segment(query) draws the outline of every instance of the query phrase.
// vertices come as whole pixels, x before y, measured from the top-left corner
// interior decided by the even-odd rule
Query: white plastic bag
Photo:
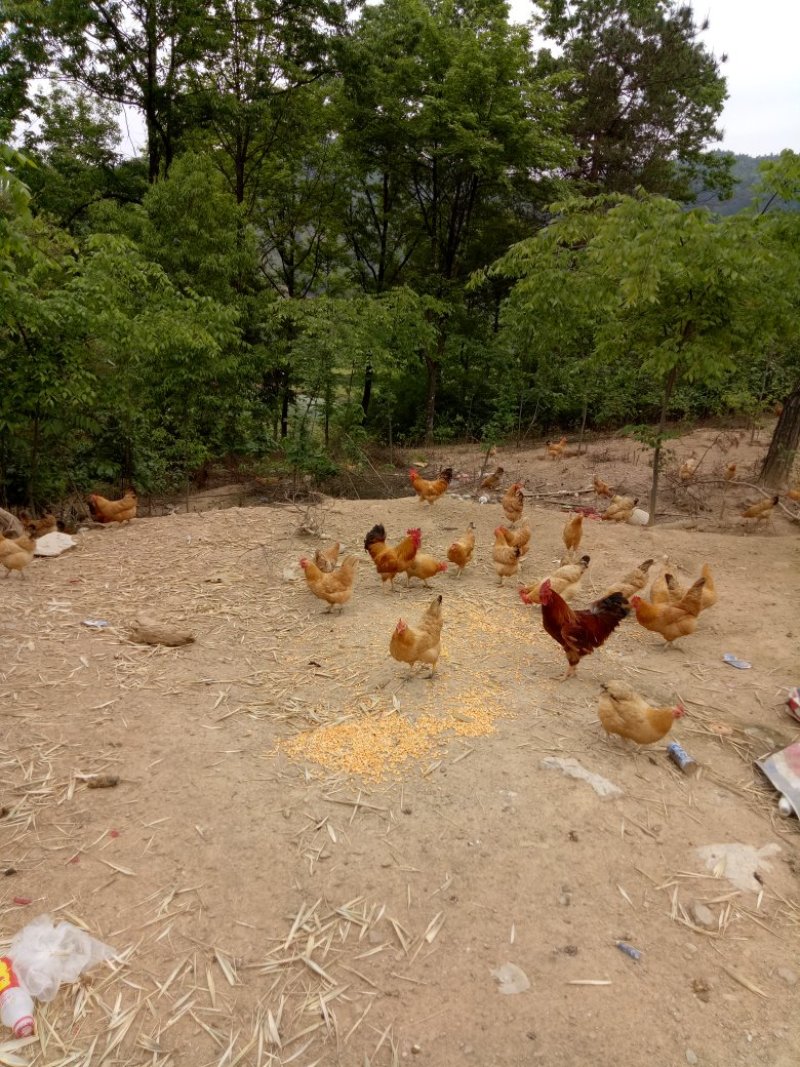
[[[55,997],[61,983],[74,983],[84,971],[98,963],[115,955],[114,949],[92,937],[83,930],[64,920],[55,925],[49,915],[45,914],[36,918],[17,933],[12,942],[9,951],[16,973],[32,996],[43,1002],[51,1002]]]

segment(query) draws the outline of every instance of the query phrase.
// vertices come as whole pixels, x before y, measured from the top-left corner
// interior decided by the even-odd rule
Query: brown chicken
[[[540,590],[544,581],[549,581],[551,589],[558,594],[566,601],[570,600],[575,594],[590,562],[590,557],[586,554],[576,563],[565,563],[546,579],[539,580],[526,587],[519,587],[519,596],[526,605],[540,604]]]
[[[602,521],[626,522],[629,520],[635,507],[638,503],[638,498],[628,497],[618,495],[613,497],[605,511],[601,516]]]
[[[48,514],[39,519],[33,519],[25,512],[20,512],[19,517],[24,526],[27,533],[35,539],[44,536],[56,529],[57,521],[54,515]]]
[[[779,496],[775,495],[770,498],[758,502],[750,506],[740,513],[745,520],[754,520],[755,525],[761,521],[772,521],[772,514],[774,507],[779,503]]]
[[[496,572],[501,586],[505,577],[509,577],[517,573],[519,565],[519,559],[521,552],[519,546],[508,545],[507,538],[508,531],[503,527],[497,527],[494,532],[495,538],[492,555]]]
[[[724,477],[725,481],[730,481],[734,479],[736,474],[737,469],[737,465],[734,461],[726,465]]]
[[[562,534],[563,541],[571,557],[574,552],[579,548],[582,537],[584,515],[579,513],[572,516],[566,523],[563,529]]]
[[[796,486],[791,488],[787,491],[786,496],[793,501],[800,502],[800,486]]]
[[[650,597],[651,603],[668,603],[679,604],[688,591],[670,572],[663,575],[666,594],[663,586],[656,589],[656,582],[651,588]],[[704,564],[701,570],[701,576],[706,580],[702,591],[700,613],[717,603],[717,594],[714,580],[708,564]]]
[[[567,446],[567,438],[562,436],[562,438],[557,442],[546,441],[546,448],[548,457],[554,460],[562,458]]]
[[[26,535],[14,538],[0,538],[0,563],[6,570],[5,577],[9,578],[12,570],[19,572],[21,578],[26,578],[22,571],[33,561],[36,544],[34,539]]]
[[[675,720],[686,715],[686,709],[680,704],[673,707],[652,707],[626,683],[612,680],[602,685],[604,692],[599,699],[599,719],[607,734],[615,734],[641,745],[648,745],[659,741],[669,733]]]
[[[427,580],[439,574],[447,571],[448,567],[447,563],[437,560],[432,556],[418,551],[406,568],[407,585],[413,577],[421,580],[426,588],[430,588]]]
[[[546,579],[539,591],[544,629],[564,649],[569,665],[565,677],[573,676],[580,659],[600,647],[630,611],[630,605],[620,593],[593,602],[588,609],[577,611],[571,610],[561,596],[553,591],[550,582]]]
[[[774,404],[773,411],[774,415],[779,418],[782,415],[784,408],[783,402],[778,401]]]
[[[706,579],[701,577],[691,587],[678,604],[653,604],[643,600],[638,596],[634,596],[630,602],[635,611],[637,620],[643,627],[662,636],[669,646],[678,638],[692,634],[696,630],[698,616],[702,606],[702,592]]]
[[[498,466],[493,473],[484,477],[479,486],[480,490],[495,491],[499,486],[504,470],[503,466]]]
[[[701,570],[701,575],[705,580],[705,584],[703,587],[701,601],[701,612],[713,606],[717,603],[718,597],[713,577],[708,564],[704,564]]]
[[[664,555],[659,573],[652,580],[649,593],[650,602],[655,605],[673,603],[678,603],[682,598],[685,592],[671,573],[668,573],[669,562],[668,557]]]
[[[683,462],[679,468],[679,477],[682,482],[687,483],[693,479],[697,469],[699,461],[696,458],[696,453],[693,451],[689,457]]]
[[[620,581],[608,588],[603,595],[608,596],[618,592],[628,599],[635,593],[643,589],[648,582],[648,572],[653,564],[654,559],[648,559],[623,577]]]
[[[504,527],[500,527],[507,544],[511,547],[517,547],[521,550],[519,558],[521,563],[528,554],[531,535],[531,529],[526,521],[514,531]]]
[[[325,549],[317,549],[315,553],[314,562],[321,572],[329,573],[335,570],[340,550],[340,544],[337,542]]]
[[[524,504],[524,497],[522,491],[523,482],[515,482],[508,489],[501,500],[501,506],[506,517],[511,523],[515,523],[520,520],[523,512]]]
[[[92,494],[88,499],[91,516],[95,522],[104,524],[130,522],[136,516],[137,508],[137,497],[134,489],[129,489],[120,500],[110,500],[97,494]]]
[[[677,604],[682,600],[688,590],[684,585],[682,585],[674,575],[670,573],[666,573],[665,578],[668,589],[669,598],[669,602]],[[701,599],[701,611],[702,609],[702,597]]]
[[[593,477],[593,487],[596,495],[606,497],[610,499],[614,496],[613,488],[604,481],[596,474]]]
[[[453,474],[453,469],[449,467],[441,470],[436,480],[428,480],[420,477],[419,473],[413,468],[409,471],[410,480],[413,487],[420,500],[424,500],[431,505],[448,490]]]
[[[331,572],[322,571],[315,563],[301,557],[299,564],[304,571],[307,584],[310,590],[317,598],[325,601],[328,605],[327,611],[331,612],[334,606],[338,606],[342,610],[344,605],[350,600],[352,596],[357,558],[353,555],[348,555],[343,561],[339,568]]]
[[[389,649],[391,656],[398,661],[410,664],[413,672],[415,664],[419,662],[430,666],[430,675],[434,672],[440,653],[440,643],[442,624],[442,596],[438,595],[430,604],[416,628],[408,625],[403,619],[399,619],[391,637]]]
[[[447,553],[447,559],[458,568],[457,575],[459,578],[471,560],[475,545],[475,526],[474,522],[470,522],[464,535],[449,546]]]
[[[421,541],[421,531],[417,528],[408,531],[406,536],[394,547],[386,545],[386,533],[383,524],[378,524],[369,531],[365,538],[364,547],[374,562],[382,583],[389,581],[394,590],[394,580],[398,574],[403,573],[418,551]]]

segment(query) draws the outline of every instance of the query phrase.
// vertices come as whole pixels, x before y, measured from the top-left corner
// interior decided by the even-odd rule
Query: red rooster
[[[627,599],[619,592],[593,602],[587,610],[573,611],[558,593],[554,592],[549,579],[542,583],[539,592],[544,627],[549,636],[559,643],[565,651],[569,665],[564,679],[574,675],[580,659],[602,645],[612,632],[629,613],[631,609]]]

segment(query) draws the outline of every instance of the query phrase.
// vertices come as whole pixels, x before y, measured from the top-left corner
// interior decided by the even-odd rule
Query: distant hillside
[[[752,156],[746,155],[736,155],[732,171],[737,183],[732,198],[721,202],[715,193],[698,192],[696,204],[706,206],[723,216],[733,215],[751,206],[755,198],[754,189],[759,181],[759,164],[764,161],[778,159],[777,155]],[[800,211],[800,203],[796,202],[775,201],[771,209],[780,208],[791,211]]]

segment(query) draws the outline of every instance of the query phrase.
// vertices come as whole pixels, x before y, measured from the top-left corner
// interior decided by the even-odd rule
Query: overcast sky
[[[800,152],[800,0],[705,0],[694,7],[697,23],[708,17],[711,26],[702,36],[706,46],[718,57],[725,53],[728,58],[722,69],[727,81],[729,95],[720,123],[725,135],[720,147],[739,153],[754,155],[776,154],[786,147]],[[132,153],[140,150],[144,141],[144,128],[140,114],[127,108],[128,130],[123,123],[124,150]],[[530,17],[532,0],[509,0],[513,19],[523,21]]]
[[[707,16],[711,25],[702,38],[707,47],[718,57],[725,53],[729,57],[722,70],[727,80],[728,98],[720,123],[725,134],[721,146],[737,153],[759,155],[778,153],[786,147],[800,152],[800,59],[797,54],[800,41],[800,0],[704,0],[693,5],[697,22],[701,23]],[[519,21],[527,20],[531,11],[531,0],[510,0],[512,17]]]

